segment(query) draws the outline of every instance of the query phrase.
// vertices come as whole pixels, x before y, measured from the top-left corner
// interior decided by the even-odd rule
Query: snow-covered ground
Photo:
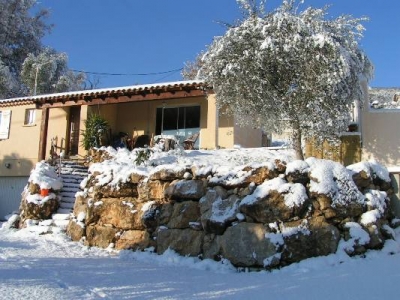
[[[17,230],[2,228],[0,232],[0,299],[245,299],[353,299],[398,299],[400,292],[398,285],[400,278],[400,245],[396,242],[389,242],[383,250],[370,252],[363,258],[350,258],[342,254],[310,259],[273,272],[237,272],[229,264],[178,256],[169,251],[160,256],[150,253],[136,253],[128,251],[117,252],[85,247],[81,244],[72,242],[62,233],[43,235],[32,233],[27,229]],[[396,232],[400,240],[400,227]]]
[[[400,278],[400,227],[395,229],[396,241],[388,240],[383,250],[367,252],[366,256],[351,258],[342,252],[326,257],[314,258],[274,271],[249,272],[235,269],[227,262],[217,262],[186,257],[181,257],[170,251],[159,256],[150,252],[139,252],[106,250],[86,247],[79,243],[72,242],[61,232],[41,235],[31,227],[19,230],[9,229],[6,223],[0,224],[0,299],[245,299],[353,299],[398,299],[400,292],[398,285]],[[282,151],[270,152],[263,149],[232,149],[232,150],[209,152],[195,151],[189,152],[185,155],[169,155],[164,152],[155,153],[146,165],[137,168],[147,174],[152,172],[150,165],[157,166],[164,164],[181,165],[196,165],[199,169],[208,167],[219,168],[223,171],[223,166],[231,168],[238,165],[262,163],[272,159],[291,160],[291,155]],[[118,180],[123,180],[130,170],[135,156],[125,151],[118,151],[118,162],[112,161],[99,165],[93,165],[93,169],[99,168],[106,173],[112,169]]]

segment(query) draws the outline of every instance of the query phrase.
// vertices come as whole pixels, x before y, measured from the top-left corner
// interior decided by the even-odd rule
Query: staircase
[[[41,234],[61,232],[65,231],[69,223],[75,202],[75,194],[82,189],[80,189],[80,184],[84,178],[86,178],[88,174],[88,168],[77,162],[71,161],[64,161],[55,168],[59,173],[63,183],[63,187],[59,194],[60,198],[59,202],[60,205],[56,213],[53,214],[51,219],[48,219],[41,221],[32,220],[28,226],[29,230],[36,233]]]
[[[70,217],[73,210],[74,205],[75,201],[75,195],[80,189],[80,184],[85,177],[86,179],[88,172],[88,168],[76,162],[72,161],[63,161],[60,166],[59,171],[60,176],[63,182],[63,187],[59,195],[61,196],[60,202],[60,206],[57,212],[52,215],[53,224],[63,230],[65,230],[69,222]]]

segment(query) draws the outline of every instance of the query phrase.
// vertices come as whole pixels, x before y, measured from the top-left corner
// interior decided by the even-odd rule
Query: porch
[[[85,129],[85,120],[92,114],[97,114],[106,120],[110,127],[109,131],[104,133],[100,146],[111,146],[120,133],[125,133],[129,139],[134,140],[143,139],[149,143],[155,135],[173,135],[181,145],[190,136],[198,134],[198,138],[192,147],[199,148],[215,149],[219,146],[229,147],[233,142],[228,139],[218,141],[218,128],[220,121],[216,107],[214,94],[202,84],[190,81],[154,86],[136,86],[120,88],[75,92],[40,96],[36,98],[36,107],[42,109],[41,128],[39,147],[39,160],[47,158],[50,153],[62,154],[66,157],[82,157],[86,155],[86,151],[82,143],[82,133]]]

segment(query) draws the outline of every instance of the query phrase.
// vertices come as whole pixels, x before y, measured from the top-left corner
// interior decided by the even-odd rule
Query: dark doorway
[[[68,134],[69,148],[67,153],[71,156],[79,154],[78,153],[79,146],[80,124],[80,117],[81,107],[79,106],[72,106],[74,107],[70,107],[70,112],[68,128],[69,130]]]

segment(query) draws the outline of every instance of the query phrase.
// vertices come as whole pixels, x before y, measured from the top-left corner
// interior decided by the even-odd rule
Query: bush
[[[97,114],[90,114],[85,121],[85,125],[86,129],[82,131],[83,140],[82,143],[86,151],[90,149],[90,148],[97,147],[97,148],[101,146],[101,140],[104,135],[108,131],[109,127],[108,122],[104,118]]]

